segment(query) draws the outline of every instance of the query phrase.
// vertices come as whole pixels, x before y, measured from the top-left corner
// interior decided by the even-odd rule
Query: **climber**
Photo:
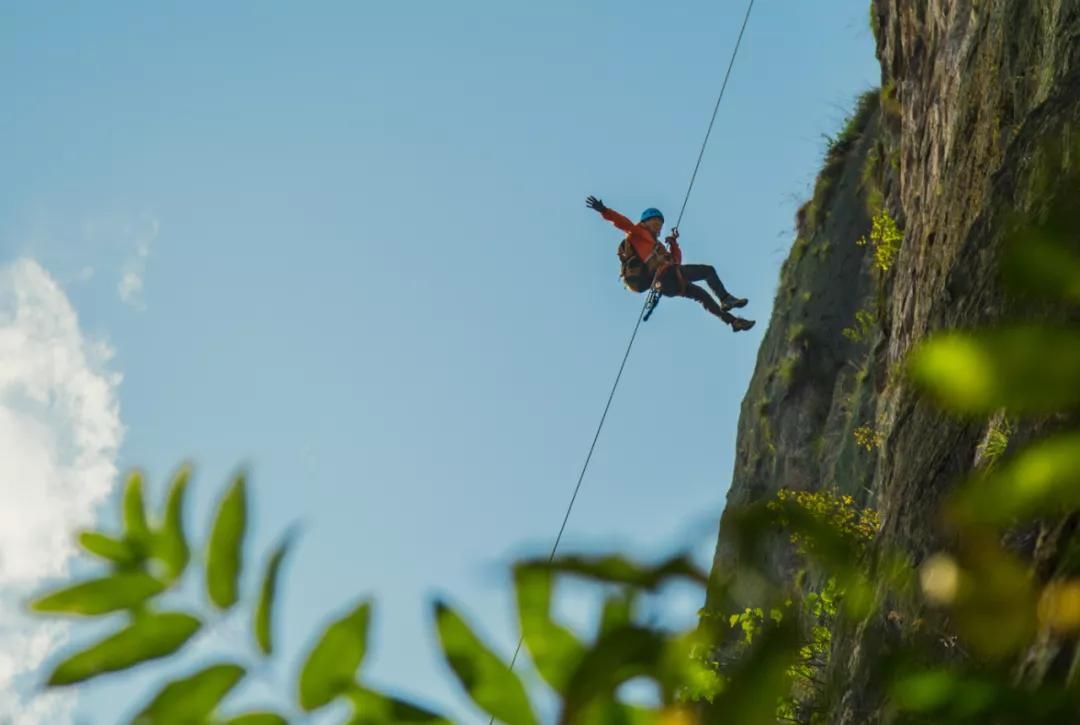
[[[664,221],[662,213],[655,208],[646,209],[636,225],[624,216],[606,207],[601,200],[589,195],[586,204],[627,234],[617,251],[622,265],[621,274],[625,287],[634,292],[644,292],[654,285],[661,295],[669,297],[681,296],[697,301],[707,310],[731,326],[734,332],[749,330],[756,322],[731,315],[729,309],[745,307],[747,299],[734,297],[726,290],[712,266],[698,264],[684,265],[678,240],[678,229],[674,229],[666,239],[667,249],[658,240]],[[719,304],[707,291],[692,283],[704,281],[719,299]]]

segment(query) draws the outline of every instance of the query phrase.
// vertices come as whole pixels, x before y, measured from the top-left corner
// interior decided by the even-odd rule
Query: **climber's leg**
[[[713,266],[700,264],[682,265],[684,278],[689,282],[705,281],[720,301],[725,309],[744,307],[747,303],[746,299],[735,297],[727,291]]]
[[[716,316],[728,324],[733,324],[736,318],[728,312],[704,289],[688,281],[680,296],[699,302],[707,311]]]

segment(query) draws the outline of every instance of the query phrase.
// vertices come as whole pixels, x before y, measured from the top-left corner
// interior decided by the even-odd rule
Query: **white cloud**
[[[106,346],[84,337],[76,314],[63,290],[37,262],[25,259],[0,268],[0,502],[0,657],[0,721],[20,725],[69,722],[74,701],[73,693],[35,695],[42,663],[67,637],[63,624],[29,619],[20,612],[26,597],[52,578],[64,574],[74,553],[73,530],[93,524],[97,507],[111,491],[117,478],[116,456],[123,434],[116,395],[120,376],[105,369],[112,352]]]
[[[159,232],[159,224],[156,218],[148,216],[134,233],[135,245],[133,253],[125,262],[117,290],[122,301],[137,309],[145,309],[145,304],[142,296],[144,285],[144,279],[152,242],[156,239]]]

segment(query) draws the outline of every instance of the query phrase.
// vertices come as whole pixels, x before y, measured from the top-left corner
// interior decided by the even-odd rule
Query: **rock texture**
[[[1055,175],[1080,163],[1069,155],[1067,141],[1080,125],[1080,0],[874,0],[870,12],[882,68],[881,93],[864,98],[846,133],[829,154],[813,199],[799,214],[795,244],[783,269],[774,309],[742,407],[729,507],[770,497],[781,487],[811,489],[834,487],[881,511],[883,541],[906,550],[916,564],[943,543],[933,515],[943,494],[972,466],[988,424],[957,421],[923,403],[898,374],[907,351],[930,333],[941,328],[966,328],[1025,314],[998,287],[997,260],[1008,217],[1014,211],[1037,212]],[[843,686],[835,701],[833,722],[861,723],[884,720],[883,698],[864,665],[887,646],[889,622],[872,619],[849,632],[836,632],[833,665]],[[1014,544],[1031,557],[1043,577],[1051,574],[1072,531],[1068,523],[1018,536]],[[1017,677],[1035,680],[1062,675],[1075,665],[1072,645],[1048,641],[1033,649],[1017,666]],[[872,214],[884,208],[905,235],[889,271],[874,270],[872,245],[856,245],[870,231]],[[853,432],[862,427],[881,443],[870,451],[858,445]],[[714,565],[719,571],[731,566],[732,553],[719,546]],[[782,571],[788,562],[778,548],[775,565]],[[1022,428],[1015,438],[1029,437],[1033,431]],[[861,309],[866,326],[855,323]]]

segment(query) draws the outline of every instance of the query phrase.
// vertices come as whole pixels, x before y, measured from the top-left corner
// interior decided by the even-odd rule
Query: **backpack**
[[[623,239],[617,250],[621,266],[620,276],[626,288],[636,293],[646,292],[651,286],[656,273],[667,259],[662,246],[658,244],[655,251],[648,260],[641,260],[628,237]]]

